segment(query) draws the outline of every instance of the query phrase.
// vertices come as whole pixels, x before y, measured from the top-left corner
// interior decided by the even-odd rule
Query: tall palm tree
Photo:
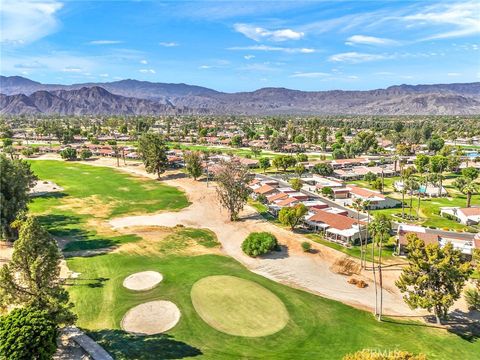
[[[359,236],[361,252],[361,266],[363,267],[364,248],[363,243],[361,230],[360,225],[360,212],[363,208],[363,200],[359,198],[355,198],[352,204],[352,205],[355,210],[357,214],[357,223],[360,231],[359,232]]]
[[[364,268],[366,268],[366,257],[368,242],[369,234],[370,218],[370,214],[369,209],[370,211],[371,201],[369,200],[365,200],[363,203],[363,209],[366,211],[367,215],[367,225],[366,229],[365,248],[364,256],[363,260]],[[373,249],[373,244],[372,247]]]
[[[421,186],[425,186],[425,193],[426,191],[426,187],[428,182],[426,177],[420,175],[418,179],[419,187],[417,193],[418,198],[417,209],[417,217],[420,218],[420,214],[421,196],[421,190],[420,192]]]
[[[419,186],[418,182],[414,179],[412,178],[408,178],[405,184],[405,186],[408,190],[409,191],[410,199],[409,215],[410,217],[412,216],[413,200],[413,192],[415,191],[419,191]]]
[[[465,200],[467,201],[466,206],[467,208],[471,206],[471,201],[472,195],[478,192],[480,192],[480,186],[471,179],[464,177],[460,177],[454,182],[454,186],[461,192],[466,195],[467,199]]]
[[[371,224],[371,231],[374,238],[379,245],[378,248],[378,262],[377,266],[379,277],[380,294],[379,295],[379,305],[377,308],[377,290],[375,291],[376,295],[376,314],[378,321],[381,321],[383,305],[383,287],[382,264],[382,255],[383,243],[385,238],[389,236],[392,228],[390,220],[383,214],[380,214]],[[376,288],[376,280],[375,282],[375,290]]]

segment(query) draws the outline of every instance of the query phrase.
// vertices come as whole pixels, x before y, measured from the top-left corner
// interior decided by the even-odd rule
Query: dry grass
[[[337,259],[330,269],[334,272],[340,274],[347,275],[360,274],[361,268],[359,264],[348,256],[344,256],[343,258]]]

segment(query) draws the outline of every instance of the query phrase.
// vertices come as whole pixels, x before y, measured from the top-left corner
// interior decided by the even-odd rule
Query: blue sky
[[[224,91],[248,91],[263,87],[283,87],[306,90],[349,89],[375,89],[395,84],[444,83],[480,81],[480,2],[476,1],[276,1],[244,1],[238,2],[216,1],[122,1],[0,0],[1,30],[1,75],[22,75],[41,82],[64,83],[111,81],[129,78],[152,81],[196,84]]]

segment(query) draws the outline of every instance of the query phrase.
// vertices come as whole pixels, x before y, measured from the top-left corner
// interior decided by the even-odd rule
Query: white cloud
[[[209,69],[213,67],[209,65],[201,65],[200,67],[199,65],[199,69]]]
[[[322,72],[295,72],[294,74],[290,75],[290,77],[295,78],[319,78],[331,76],[331,74]]]
[[[90,45],[107,45],[118,44],[122,43],[122,41],[116,40],[94,40],[89,42]]]
[[[65,72],[78,73],[83,71],[83,69],[78,67],[66,66],[68,67],[65,67],[60,71]]]
[[[148,61],[146,60],[141,60],[140,63],[143,64],[148,64]]]
[[[149,73],[154,74],[157,72],[153,69],[140,69],[139,72],[144,73]]]
[[[109,74],[107,73],[103,73],[98,75],[101,77],[105,77],[103,78],[109,77]]]
[[[59,24],[57,17],[57,13],[63,6],[62,2],[46,0],[42,1],[22,0],[2,0],[0,8],[0,21],[2,24],[0,38],[1,43],[24,44],[32,42],[42,38],[54,32],[58,28]]]
[[[480,2],[476,1],[468,1],[470,2],[447,3],[434,5],[427,8],[421,12],[403,17],[403,20],[410,22],[417,26],[434,26],[436,25],[440,27],[450,26],[454,28],[449,31],[443,31],[426,37],[423,40],[441,39],[474,35],[480,33]]]
[[[302,32],[295,31],[291,29],[267,30],[267,29],[247,24],[238,23],[234,25],[235,32],[236,31],[255,41],[268,40],[277,42],[281,41],[292,40],[297,40],[301,39],[305,34]]]
[[[255,58],[255,55],[246,55],[245,54],[244,59],[249,60]]]
[[[314,53],[316,49],[308,48],[295,48],[281,47],[262,45],[253,45],[253,46],[231,47],[227,49],[232,50],[240,50],[245,51],[243,50],[258,51],[273,51],[291,53]]]
[[[346,44],[349,45],[355,45],[359,44],[366,45],[393,45],[398,44],[398,42],[394,40],[385,38],[381,38],[377,37],[361,35],[353,35],[348,38]]]
[[[463,74],[456,72],[450,72],[446,74],[451,77],[461,76]]]
[[[353,52],[347,52],[345,53],[341,53],[333,55],[329,57],[329,61],[336,62],[342,62],[354,64],[359,63],[372,61],[381,60],[388,58],[389,57],[384,55],[378,54],[373,54]]]
[[[159,45],[165,47],[174,47],[179,46],[179,44],[175,42],[160,42]]]

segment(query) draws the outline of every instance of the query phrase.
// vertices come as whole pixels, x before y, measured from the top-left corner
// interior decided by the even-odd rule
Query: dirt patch
[[[152,289],[156,286],[163,280],[163,276],[159,272],[153,271],[145,271],[141,272],[135,273],[125,278],[123,282],[123,286],[128,289],[136,291],[144,291]]]
[[[13,252],[13,244],[2,242],[0,242],[0,267],[4,264],[8,263],[11,260]]]
[[[51,181],[48,181],[38,180],[34,187],[30,189],[30,196],[33,196],[32,197],[45,195],[51,193],[63,191],[64,189],[60,186]]]
[[[176,325],[180,319],[181,315],[180,311],[176,305],[170,301],[161,300],[157,301],[152,301],[134,307],[127,312],[123,318],[121,324],[122,330],[139,335],[150,335],[162,333],[168,331]]]
[[[330,269],[334,272],[338,274],[347,275],[349,276],[355,274],[360,274],[361,270],[361,267],[359,263],[355,261],[351,258],[347,256],[344,257],[336,260]]]
[[[61,210],[70,210],[83,215],[92,215],[99,218],[107,218],[111,214],[112,210],[115,206],[115,202],[111,200],[107,203],[103,202],[99,195],[88,196],[90,197],[80,198],[68,198],[62,199],[62,205],[56,207]]]
[[[193,256],[207,254],[222,254],[220,247],[208,248],[199,244],[193,239],[184,237],[181,233],[188,228],[180,227],[147,226],[145,227],[130,227],[118,230],[127,234],[134,234],[140,236],[142,240],[130,243],[123,244],[113,252],[129,253],[139,255],[160,256],[162,255],[173,254]]]

